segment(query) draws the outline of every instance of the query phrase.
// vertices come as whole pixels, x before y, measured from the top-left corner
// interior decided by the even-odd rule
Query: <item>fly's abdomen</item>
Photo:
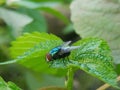
[[[64,58],[70,55],[70,52],[66,52],[68,53],[61,54],[57,53],[52,57],[54,60]]]

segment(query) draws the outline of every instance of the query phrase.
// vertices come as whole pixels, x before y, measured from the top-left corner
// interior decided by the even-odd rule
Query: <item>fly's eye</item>
[[[47,55],[46,53],[46,61],[48,62],[52,60],[52,56],[48,53]]]

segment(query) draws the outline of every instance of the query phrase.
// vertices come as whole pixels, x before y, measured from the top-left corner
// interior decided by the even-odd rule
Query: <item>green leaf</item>
[[[0,2],[0,6],[1,5],[5,3],[5,0],[1,0]]]
[[[16,36],[20,35],[20,33],[24,26],[25,26],[31,22],[32,22],[33,19],[26,15],[13,11],[14,10],[6,9],[1,7],[0,10],[0,17],[3,21],[4,20],[5,23],[11,28],[12,28],[12,34]]]
[[[23,90],[21,89],[13,83],[11,82],[6,83],[0,76],[0,90]]]
[[[63,70],[63,72],[57,72],[62,69],[58,69],[60,70],[54,69],[49,67],[48,64],[45,59],[45,55],[53,48],[59,45],[61,45],[62,41],[61,39],[51,34],[41,33],[40,33],[34,32],[36,33],[28,34],[30,33],[25,34],[22,36],[18,38],[17,39],[16,41],[12,42],[12,47],[10,49],[11,56],[14,58],[17,58],[18,62],[22,65],[35,71],[42,72],[47,72],[55,74],[61,75],[66,73],[66,70]]]
[[[40,44],[41,46],[40,50],[41,49],[44,50],[45,48],[45,51],[49,51],[50,49],[55,47],[61,44],[62,42],[62,40],[56,36],[51,34],[43,33],[33,32],[35,33],[26,33],[21,36],[11,43],[12,45],[12,47],[10,49],[10,53],[13,58],[17,58],[19,56],[23,55],[24,52],[29,52],[27,51],[33,48],[38,48]],[[53,45],[53,42],[57,42],[55,43]],[[41,54],[43,53],[45,52],[41,52]]]
[[[45,1],[45,2],[40,2],[40,3],[39,2],[35,3],[35,2],[31,2],[31,1],[18,1],[14,3],[19,6],[26,7],[26,8],[35,9],[31,11],[32,12],[33,11],[33,13],[31,13],[36,15],[35,13],[35,10],[41,10],[41,11],[44,11],[49,13],[53,15],[64,22],[65,24],[69,24],[70,22],[67,17],[64,16],[64,15],[55,9],[56,7],[55,6],[58,6],[59,3],[56,2],[51,2],[51,1],[50,2],[47,2]],[[25,11],[28,12],[28,10]],[[38,19],[38,20],[40,20]],[[30,11],[29,12],[30,12]]]
[[[22,1],[24,0],[20,0],[18,1],[12,1],[10,4],[14,6],[19,6],[33,9],[40,7],[53,7],[58,5],[61,4],[57,2],[45,1],[36,2],[34,1],[26,0]]]
[[[91,75],[94,76],[103,81],[106,83],[107,83],[116,88],[119,88],[120,89],[117,84],[117,79],[116,81],[117,76],[116,72],[115,72],[113,64],[113,60],[110,49],[106,41],[102,40],[103,39],[93,38],[86,38],[88,39],[83,39],[73,44],[75,46],[79,46],[81,47],[75,50],[71,51],[71,55],[69,57],[70,60],[69,60],[65,58],[60,60],[59,58],[59,60],[55,60],[52,65],[52,67],[57,68],[68,68],[68,69],[72,67],[72,68],[76,69],[72,71],[74,71],[78,68],[82,69],[82,70]]]
[[[40,2],[63,2],[63,0],[31,0],[29,1]]]
[[[71,55],[70,59],[74,60],[78,62],[78,65],[76,62],[77,67],[78,67],[88,73],[98,78],[114,87],[118,88],[116,79],[117,77],[117,75],[115,71],[114,70],[113,64],[113,60],[110,53],[110,49],[106,42],[104,40],[96,38],[87,38],[89,39],[84,39],[79,41],[74,44],[75,45],[80,46],[80,48],[76,50],[74,50],[71,54]]]
[[[38,2],[52,2],[52,3],[56,2],[69,4],[72,0],[31,0],[29,1]]]
[[[63,14],[56,10],[49,7],[39,7],[41,8],[37,8],[35,9],[39,9],[49,13],[53,15],[64,22],[65,24],[69,24],[70,22],[67,17],[66,18]]]
[[[120,63],[120,54],[119,56],[120,50],[120,23],[119,25],[120,19],[120,0],[88,0],[80,1],[82,0],[74,0],[71,5],[71,19],[74,25],[75,30],[82,38],[89,37],[99,37],[104,39],[109,42],[108,43],[112,51],[113,57],[114,57],[114,61],[117,65],[118,64]]]
[[[29,33],[37,31],[38,32],[47,32],[47,23],[45,19],[41,13],[39,11],[31,9],[23,8],[21,8],[16,11],[23,14],[24,14],[32,18],[34,20],[32,22],[28,24],[23,28],[23,32],[29,32]]]

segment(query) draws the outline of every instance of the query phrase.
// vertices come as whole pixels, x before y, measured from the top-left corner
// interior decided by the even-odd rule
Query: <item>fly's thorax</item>
[[[61,48],[60,46],[53,48],[49,53],[53,56],[58,53],[60,53],[58,52],[62,49]]]

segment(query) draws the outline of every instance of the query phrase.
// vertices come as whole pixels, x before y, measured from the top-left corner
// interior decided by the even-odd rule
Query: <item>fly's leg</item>
[[[52,66],[54,61],[50,61],[49,66],[50,68]]]
[[[66,64],[65,59],[64,57],[62,61],[65,66]]]
[[[66,57],[68,62],[71,63],[72,63],[69,58],[70,57]]]
[[[69,59],[68,57],[64,57],[66,58],[62,58],[64,59],[62,60],[64,65],[67,66],[68,62],[72,63]]]

